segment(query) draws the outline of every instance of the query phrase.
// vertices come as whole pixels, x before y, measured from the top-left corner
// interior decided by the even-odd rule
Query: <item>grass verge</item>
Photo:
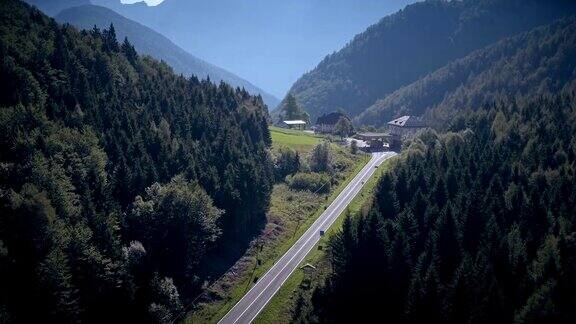
[[[324,249],[319,250],[318,245],[325,246],[331,236],[342,228],[343,217],[344,211],[337,219],[317,245],[306,257],[300,265],[310,263],[316,267],[316,273],[312,274],[305,274],[300,268],[294,272],[256,318],[254,323],[288,323],[292,322],[293,314],[299,306],[298,298],[310,298],[313,290],[315,286],[323,282],[324,278],[331,272],[330,264]],[[347,208],[351,213],[356,214],[361,211],[367,212],[377,185],[378,180],[389,168],[391,164],[391,160],[387,160],[382,164],[371,178],[367,182],[358,195],[352,201]]]

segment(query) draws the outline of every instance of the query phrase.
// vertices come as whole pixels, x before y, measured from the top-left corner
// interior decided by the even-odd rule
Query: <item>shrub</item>
[[[330,145],[328,142],[322,142],[315,146],[311,153],[310,158],[310,167],[313,172],[330,172],[332,169],[332,155]]]
[[[289,148],[281,148],[278,154],[275,159],[274,167],[274,171],[277,182],[278,181],[284,180],[286,176],[293,174],[299,171],[300,167],[300,158],[298,152],[295,151]]]
[[[330,191],[331,185],[331,179],[327,174],[311,172],[313,173],[298,173],[286,177],[286,181],[288,185],[291,189],[298,190],[306,190],[314,192],[322,193],[326,193]]]
[[[350,148],[351,154],[357,154],[358,150],[358,142],[356,140],[352,140],[351,143]]]

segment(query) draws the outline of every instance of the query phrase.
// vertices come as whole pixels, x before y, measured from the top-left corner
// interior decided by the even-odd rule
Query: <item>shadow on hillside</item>
[[[226,273],[247,251],[252,241],[260,235],[266,226],[266,215],[264,215],[259,218],[259,222],[254,226],[252,226],[252,230],[248,229],[242,232],[235,233],[228,238],[223,239],[219,245],[207,255],[206,259],[202,262],[202,266],[199,273],[203,280],[207,280],[209,285]]]

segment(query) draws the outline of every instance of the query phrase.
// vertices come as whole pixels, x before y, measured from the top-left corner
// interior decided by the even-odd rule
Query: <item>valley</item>
[[[221,0],[207,1],[165,0],[129,4],[119,0],[0,0],[0,177],[0,323],[341,323],[576,323],[576,72],[576,2],[569,0],[404,0],[395,2],[338,0],[299,0],[287,2]]]
[[[324,208],[334,201],[341,192],[369,161],[369,156],[362,154],[352,155],[344,149],[334,144],[333,149],[337,159],[342,161],[348,166],[335,176],[340,179],[329,193],[316,193],[292,190],[285,184],[278,184],[274,186],[270,207],[265,228],[260,236],[256,238],[244,256],[221,278],[212,284],[197,302],[186,322],[218,322],[244,295],[254,285],[254,280],[258,281],[296,242],[324,212]],[[315,146],[325,139],[323,136],[307,134],[303,132],[276,128],[271,128],[272,145],[273,152],[286,147],[293,149],[304,155],[309,154]]]
[[[331,253],[329,244],[331,236],[339,232],[346,217],[350,215],[363,214],[367,213],[372,202],[372,197],[375,193],[376,186],[380,178],[393,164],[396,159],[390,159],[383,162],[378,169],[362,188],[359,193],[350,203],[342,214],[338,217],[330,228],[317,244],[315,248],[311,251],[301,263],[301,267],[291,275],[254,320],[255,323],[269,323],[274,321],[280,323],[289,323],[298,318],[302,315],[302,304],[303,300],[310,300],[312,296],[311,294],[317,286],[323,282],[332,271],[330,260]],[[312,265],[316,268],[311,271],[305,270],[304,265]]]

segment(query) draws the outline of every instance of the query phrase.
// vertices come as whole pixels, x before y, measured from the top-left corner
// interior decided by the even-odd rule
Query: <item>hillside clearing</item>
[[[288,147],[297,151],[300,153],[304,153],[308,152],[317,144],[321,142],[324,138],[323,136],[302,131],[286,129],[281,128],[272,126],[270,127],[270,131],[273,143],[273,149],[278,149],[281,147]]]

